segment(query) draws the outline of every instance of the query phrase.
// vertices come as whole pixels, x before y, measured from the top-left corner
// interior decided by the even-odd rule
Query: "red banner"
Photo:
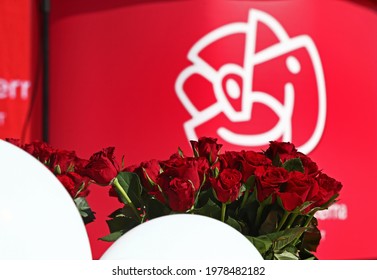
[[[82,0],[52,1],[51,40],[51,144],[64,148],[74,149],[86,156],[106,146],[116,146],[120,157],[123,153],[127,165],[154,158],[165,159],[180,146],[185,151],[189,150],[188,140],[203,136],[214,136],[224,145],[223,150],[262,149],[272,140],[283,140],[292,142],[344,185],[339,202],[318,217],[323,238],[317,255],[321,259],[348,259],[377,258],[377,244],[364,241],[361,237],[377,234],[377,214],[373,206],[377,191],[373,184],[377,179],[377,174],[372,171],[377,153],[377,84],[375,80],[377,73],[377,13],[375,3],[366,6],[350,1],[161,1],[86,1]],[[106,217],[115,209],[116,198],[102,199],[107,196],[108,188],[98,188],[88,197],[99,221],[88,226],[94,257],[99,258],[109,244],[96,239],[107,234]]]
[[[38,35],[38,5],[39,1],[33,0],[5,0],[0,2],[0,38],[2,43],[0,46],[0,138],[12,137],[15,138],[22,138],[26,141],[33,139],[39,139],[41,130],[40,121],[40,102],[37,95],[38,87],[38,70],[37,65],[39,56],[38,47],[39,42]]]

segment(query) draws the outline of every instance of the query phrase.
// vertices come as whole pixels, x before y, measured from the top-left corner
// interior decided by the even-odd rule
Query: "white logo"
[[[225,127],[218,127],[217,132],[218,136],[227,142],[235,145],[251,147],[266,145],[272,140],[281,139],[288,142],[292,142],[292,116],[295,103],[295,87],[289,82],[284,85],[284,101],[280,101],[269,93],[253,90],[253,79],[254,69],[257,65],[271,60],[300,48],[305,48],[312,62],[318,94],[318,114],[315,129],[307,141],[297,148],[304,153],[308,153],[313,150],[318,143],[323,133],[326,116],[326,94],[324,76],[320,58],[314,42],[308,35],[302,35],[290,38],[279,22],[268,13],[253,9],[249,11],[248,22],[238,22],[225,25],[207,34],[194,44],[187,55],[192,64],[182,71],[176,80],[175,89],[178,97],[192,118],[183,124],[186,135],[189,140],[198,138],[195,131],[197,127],[212,119],[222,113],[233,123],[249,121],[259,116],[253,113],[253,104],[261,103],[271,109],[279,119],[274,127],[267,131],[256,134],[239,134]],[[221,39],[234,34],[245,34],[245,41],[243,65],[232,63],[225,64],[217,70],[200,57],[199,53],[209,45]],[[184,83],[193,75],[200,75],[209,81],[212,85],[216,102],[201,110],[197,109],[185,92]],[[271,30],[280,42],[256,52],[257,23],[262,23]],[[287,69],[294,74],[298,74],[301,70],[301,65],[297,58],[291,55],[285,61]],[[226,75],[236,75],[242,79],[242,90],[235,80],[229,79],[223,84]],[[228,98],[241,100],[241,110],[235,110]],[[224,92],[223,85],[224,85],[229,97]]]

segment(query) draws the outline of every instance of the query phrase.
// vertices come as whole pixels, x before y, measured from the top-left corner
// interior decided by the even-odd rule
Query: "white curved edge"
[[[213,218],[205,216],[193,214],[174,214],[153,219],[135,227],[122,236],[110,246],[100,259],[103,260],[164,260],[222,260],[226,259],[237,260],[263,260],[261,254],[247,238],[235,229],[224,223]]]
[[[0,139],[0,259],[19,260],[92,260],[92,254],[89,240],[85,226],[80,214],[72,198],[56,177],[40,162],[31,155],[14,145]]]

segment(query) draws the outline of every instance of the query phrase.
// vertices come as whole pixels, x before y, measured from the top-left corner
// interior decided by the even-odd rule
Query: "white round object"
[[[88,260],[92,259],[90,245],[85,226],[73,200],[60,182],[43,164],[23,150],[7,142],[0,140],[0,259],[18,259],[61,260],[65,259]]]
[[[199,215],[185,214],[174,214],[153,219],[138,226],[129,231],[122,236],[110,246],[101,258],[103,260],[119,260],[123,259],[142,260],[222,260],[226,259],[239,260],[264,260],[260,254],[250,241],[239,232],[225,223],[209,217]]]

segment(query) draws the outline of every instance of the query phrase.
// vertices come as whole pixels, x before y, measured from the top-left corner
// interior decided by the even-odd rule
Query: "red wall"
[[[375,165],[377,136],[377,13],[375,3],[366,6],[350,1],[208,1],[115,1],[53,0],[50,25],[51,70],[50,137],[52,146],[76,150],[83,158],[106,146],[116,146],[119,158],[125,154],[126,165],[153,158],[165,159],[179,147],[188,152],[189,147],[184,125],[193,119],[202,123],[191,130],[198,136],[204,135],[218,137],[225,150],[240,149],[262,149],[270,138],[290,140],[299,147],[303,147],[325,172],[343,183],[340,201],[326,213],[320,216],[319,224],[324,236],[317,256],[322,259],[360,259],[377,257],[377,243],[362,240],[361,236],[371,237],[377,233],[377,212],[374,207],[377,194]],[[94,188],[88,200],[97,215],[97,221],[87,226],[95,258],[99,258],[110,244],[96,240],[108,233],[105,221],[107,215],[118,207],[116,199],[107,197],[108,188]],[[225,139],[218,129],[222,127],[240,135],[253,136],[269,132],[278,125],[281,116],[289,116],[276,133],[257,138],[241,145]],[[221,36],[203,48],[198,58],[188,57],[189,52],[196,42],[214,30],[226,25],[231,26],[229,35],[222,29]],[[288,43],[273,50],[274,57],[253,55],[284,40]],[[249,30],[258,13],[263,16],[255,34]],[[294,88],[293,103],[287,102],[286,84]],[[186,69],[190,69],[182,84],[180,95],[178,77]],[[218,102],[211,117],[201,112]],[[182,103],[179,97],[187,96],[191,102]],[[247,104],[254,103],[251,117]],[[192,104],[196,110],[187,110],[187,104]],[[253,146],[260,139],[266,142]],[[240,120],[241,112],[248,112]],[[241,98],[247,95],[250,100]]]
[[[41,68],[39,64],[40,60],[39,43],[39,1],[35,0],[4,0],[0,2],[0,114],[0,138],[4,139],[5,137],[22,138],[26,141],[30,141],[30,139],[39,139],[41,136],[41,117],[40,90],[39,85]]]

